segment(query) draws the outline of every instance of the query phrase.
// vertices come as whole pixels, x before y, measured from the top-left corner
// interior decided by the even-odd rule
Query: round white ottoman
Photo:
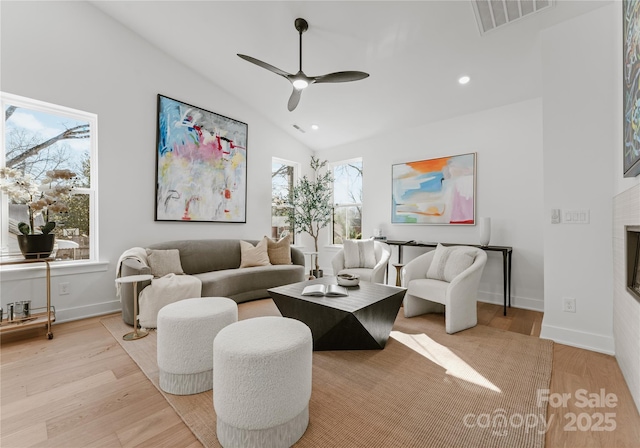
[[[157,318],[157,361],[159,369],[159,385],[163,391],[177,395],[186,395],[198,393],[212,389],[213,385],[213,356],[212,345],[215,337],[221,329],[237,321],[238,316],[237,305],[232,299],[220,297],[185,299],[169,304],[160,309]]]
[[[298,320],[281,317],[269,316],[244,320],[227,326],[218,333],[213,343],[214,390],[213,399],[217,420],[217,437],[223,447],[249,447],[264,448],[289,447],[302,437],[310,420],[308,406],[311,394],[312,358],[313,343],[310,328]]]

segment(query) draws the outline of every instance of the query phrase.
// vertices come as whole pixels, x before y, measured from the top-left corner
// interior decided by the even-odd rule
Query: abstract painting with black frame
[[[640,0],[623,0],[623,63],[624,107],[623,113],[624,119],[623,177],[634,177],[640,174],[640,94],[639,90],[640,72],[640,53],[639,49],[640,41]]]
[[[162,95],[158,95],[158,117],[156,163],[156,202],[155,221],[219,222],[246,223],[247,172],[247,146],[248,128],[247,124]]]
[[[464,154],[392,165],[392,223],[422,224],[429,225],[475,225],[476,157],[476,153]]]

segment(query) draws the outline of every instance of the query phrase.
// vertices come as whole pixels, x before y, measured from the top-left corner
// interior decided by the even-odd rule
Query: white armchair
[[[362,281],[367,281],[377,283],[384,283],[387,265],[391,255],[391,250],[388,244],[376,240],[374,243],[374,248],[376,264],[373,268],[354,267],[350,268],[345,268],[345,260],[344,249],[340,249],[332,260],[333,275],[345,274],[358,275]]]
[[[480,280],[487,258],[486,252],[478,248],[467,246],[456,246],[446,247],[439,245],[437,249],[426,253],[412,260],[403,267],[402,274],[402,285],[408,289],[404,299],[404,317],[411,317],[427,313],[442,313],[446,308],[445,319],[445,327],[447,334],[455,333],[477,325],[477,293]]]

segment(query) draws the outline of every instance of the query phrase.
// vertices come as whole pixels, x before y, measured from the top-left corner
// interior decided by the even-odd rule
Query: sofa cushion
[[[269,260],[267,242],[267,238],[264,238],[255,246],[245,241],[240,240],[241,260],[240,268],[244,268],[256,266],[267,266],[271,264]]]
[[[268,256],[271,264],[274,265],[288,265],[292,264],[290,244],[290,240],[288,236],[284,237],[277,242],[265,236],[264,237],[267,241]]]
[[[467,247],[448,247],[438,244],[431,264],[426,275],[427,279],[431,279],[451,282],[457,276],[472,265],[475,259],[475,249]]]
[[[375,268],[376,263],[374,240],[347,240],[349,239],[343,241],[344,263],[345,268]]]
[[[183,274],[184,272],[181,265],[179,250],[175,249],[162,250],[146,249],[147,255],[147,260],[151,273],[155,277],[163,277],[168,274]]]

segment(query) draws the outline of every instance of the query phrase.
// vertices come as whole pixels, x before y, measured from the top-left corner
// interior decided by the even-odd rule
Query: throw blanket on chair
[[[139,320],[141,327],[148,328],[157,328],[157,315],[160,309],[164,306],[177,301],[189,298],[196,298],[201,297],[202,282],[199,278],[188,275],[178,275],[171,273],[159,278],[154,278],[151,282],[151,284],[142,290],[139,296]]]

